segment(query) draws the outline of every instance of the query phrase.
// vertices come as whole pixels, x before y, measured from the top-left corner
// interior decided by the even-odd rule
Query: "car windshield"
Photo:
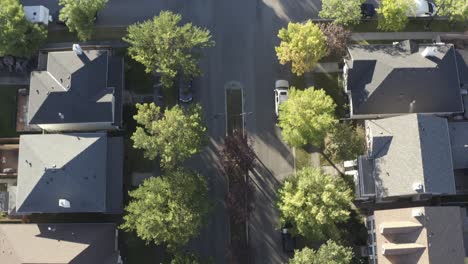
[[[429,12],[430,13],[432,14],[434,10],[433,11],[433,7],[432,4],[428,3],[426,4],[428,4]]]

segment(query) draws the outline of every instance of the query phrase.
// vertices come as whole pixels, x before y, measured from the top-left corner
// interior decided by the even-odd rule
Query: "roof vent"
[[[419,182],[415,183],[413,185],[413,190],[417,192],[419,192],[423,191],[423,184]]]
[[[412,217],[416,218],[421,217],[423,216],[423,212],[421,208],[416,208],[412,210]]]
[[[64,114],[60,112],[59,111],[58,115],[61,120],[64,120]]]
[[[83,51],[79,44],[73,44],[72,48],[76,55],[82,55]]]
[[[68,200],[64,199],[59,199],[59,206],[63,208],[70,208],[71,206],[70,202]]]
[[[427,47],[422,51],[421,55],[424,57],[435,57],[437,54],[437,48],[435,47]]]

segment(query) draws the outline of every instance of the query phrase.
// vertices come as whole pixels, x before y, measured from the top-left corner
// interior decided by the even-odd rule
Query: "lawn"
[[[127,90],[130,90],[137,94],[152,94],[153,90],[154,78],[149,74],[145,72],[145,67],[140,63],[134,60],[129,56],[125,54],[125,86]]]
[[[0,86],[0,137],[14,137],[18,135],[16,132],[16,98],[18,87],[14,86]]]
[[[96,27],[92,39],[93,41],[106,40],[122,40],[122,37],[126,35],[126,27],[106,27],[104,28],[100,27]],[[76,33],[69,32],[69,31],[65,26],[63,29],[57,30],[52,30],[48,32],[48,36],[47,41],[48,43],[67,42],[77,42],[78,40]]]
[[[296,171],[298,171],[306,167],[310,167],[312,166],[311,159],[311,154],[302,148],[296,148],[294,149],[295,153],[295,165]]]
[[[348,110],[346,98],[342,87],[341,80],[341,73],[314,73],[315,88],[320,88],[324,90],[328,95],[332,97],[337,106],[335,112],[338,118],[342,118],[345,117]]]

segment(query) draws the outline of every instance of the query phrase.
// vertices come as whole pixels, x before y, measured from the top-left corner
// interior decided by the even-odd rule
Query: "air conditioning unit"
[[[437,54],[437,47],[426,47],[421,53],[422,56],[425,57],[435,57]]]
[[[65,199],[59,199],[59,206],[63,208],[70,208],[71,206],[70,201],[69,201]]]
[[[415,183],[413,185],[413,190],[417,192],[419,192],[423,191],[423,184],[419,182]]]
[[[416,209],[412,209],[412,217],[416,218],[421,217],[424,215],[423,210],[420,208],[414,208]]]

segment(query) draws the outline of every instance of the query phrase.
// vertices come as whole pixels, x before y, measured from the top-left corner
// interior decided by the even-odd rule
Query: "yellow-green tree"
[[[347,25],[354,24],[358,24],[362,16],[360,5],[366,0],[322,0],[322,9],[319,14],[320,18],[325,18],[334,19],[333,23],[338,24]]]
[[[331,240],[327,240],[326,244],[321,245],[318,250],[311,249],[307,247],[300,250],[295,250],[293,258],[289,260],[289,264],[351,264],[353,257],[353,253],[352,248],[339,245],[335,242]]]
[[[413,0],[382,0],[379,6],[376,10],[378,14],[378,29],[385,31],[399,31],[403,30],[408,22],[408,15],[414,12],[414,4]]]
[[[199,153],[204,145],[206,137],[206,128],[203,123],[202,110],[200,105],[196,104],[185,110],[177,105],[170,109],[166,109],[164,113],[153,103],[149,104],[136,104],[138,112],[134,117],[138,125],[131,138],[134,143],[134,148],[143,149],[145,157],[153,160],[159,155],[161,159],[161,165],[165,168],[171,168],[175,167],[186,159],[195,154]]]
[[[210,206],[208,195],[208,189],[206,179],[200,175],[190,171],[178,169],[167,173],[159,177],[154,177],[147,179],[136,189],[129,192],[131,200],[125,209],[126,215],[123,217],[124,223],[119,227],[126,231],[136,231],[137,236],[147,242],[152,242],[158,245],[164,245],[170,250],[174,251],[183,246],[192,238],[198,235],[200,229],[206,221],[206,218],[210,210]]]
[[[94,31],[94,25],[96,17],[98,11],[104,8],[108,0],[60,0],[58,4],[64,7],[60,10],[59,17],[60,19],[65,22],[70,32],[76,32],[78,37],[82,41],[86,41],[90,40]]]
[[[279,46],[275,47],[276,53],[280,63],[283,64],[291,63],[292,72],[297,75],[301,75],[312,70],[315,67],[319,60],[327,54],[326,37],[319,28],[320,27],[309,20],[304,23],[289,23],[287,28],[283,28],[279,30],[278,36],[281,41]]]
[[[336,122],[334,115],[336,105],[331,97],[326,94],[324,90],[311,87],[304,90],[297,90],[293,87],[290,88],[288,100],[280,105],[279,110],[278,126],[282,129],[282,135],[285,141],[292,147],[302,147],[311,144],[317,147],[322,147],[326,135]]]
[[[435,4],[437,5],[437,11],[438,15],[451,17],[449,18],[453,21],[467,22],[468,18],[468,0],[435,0]]]
[[[350,211],[350,204],[353,198],[352,191],[342,179],[322,173],[319,169],[306,167],[297,172],[296,176],[292,176],[286,179],[278,191],[277,195],[278,199],[277,205],[280,212],[280,220],[282,224],[291,223],[293,227],[292,234],[299,234],[311,240],[320,240],[329,237],[338,237],[338,232],[336,224],[344,222],[349,219]]]

